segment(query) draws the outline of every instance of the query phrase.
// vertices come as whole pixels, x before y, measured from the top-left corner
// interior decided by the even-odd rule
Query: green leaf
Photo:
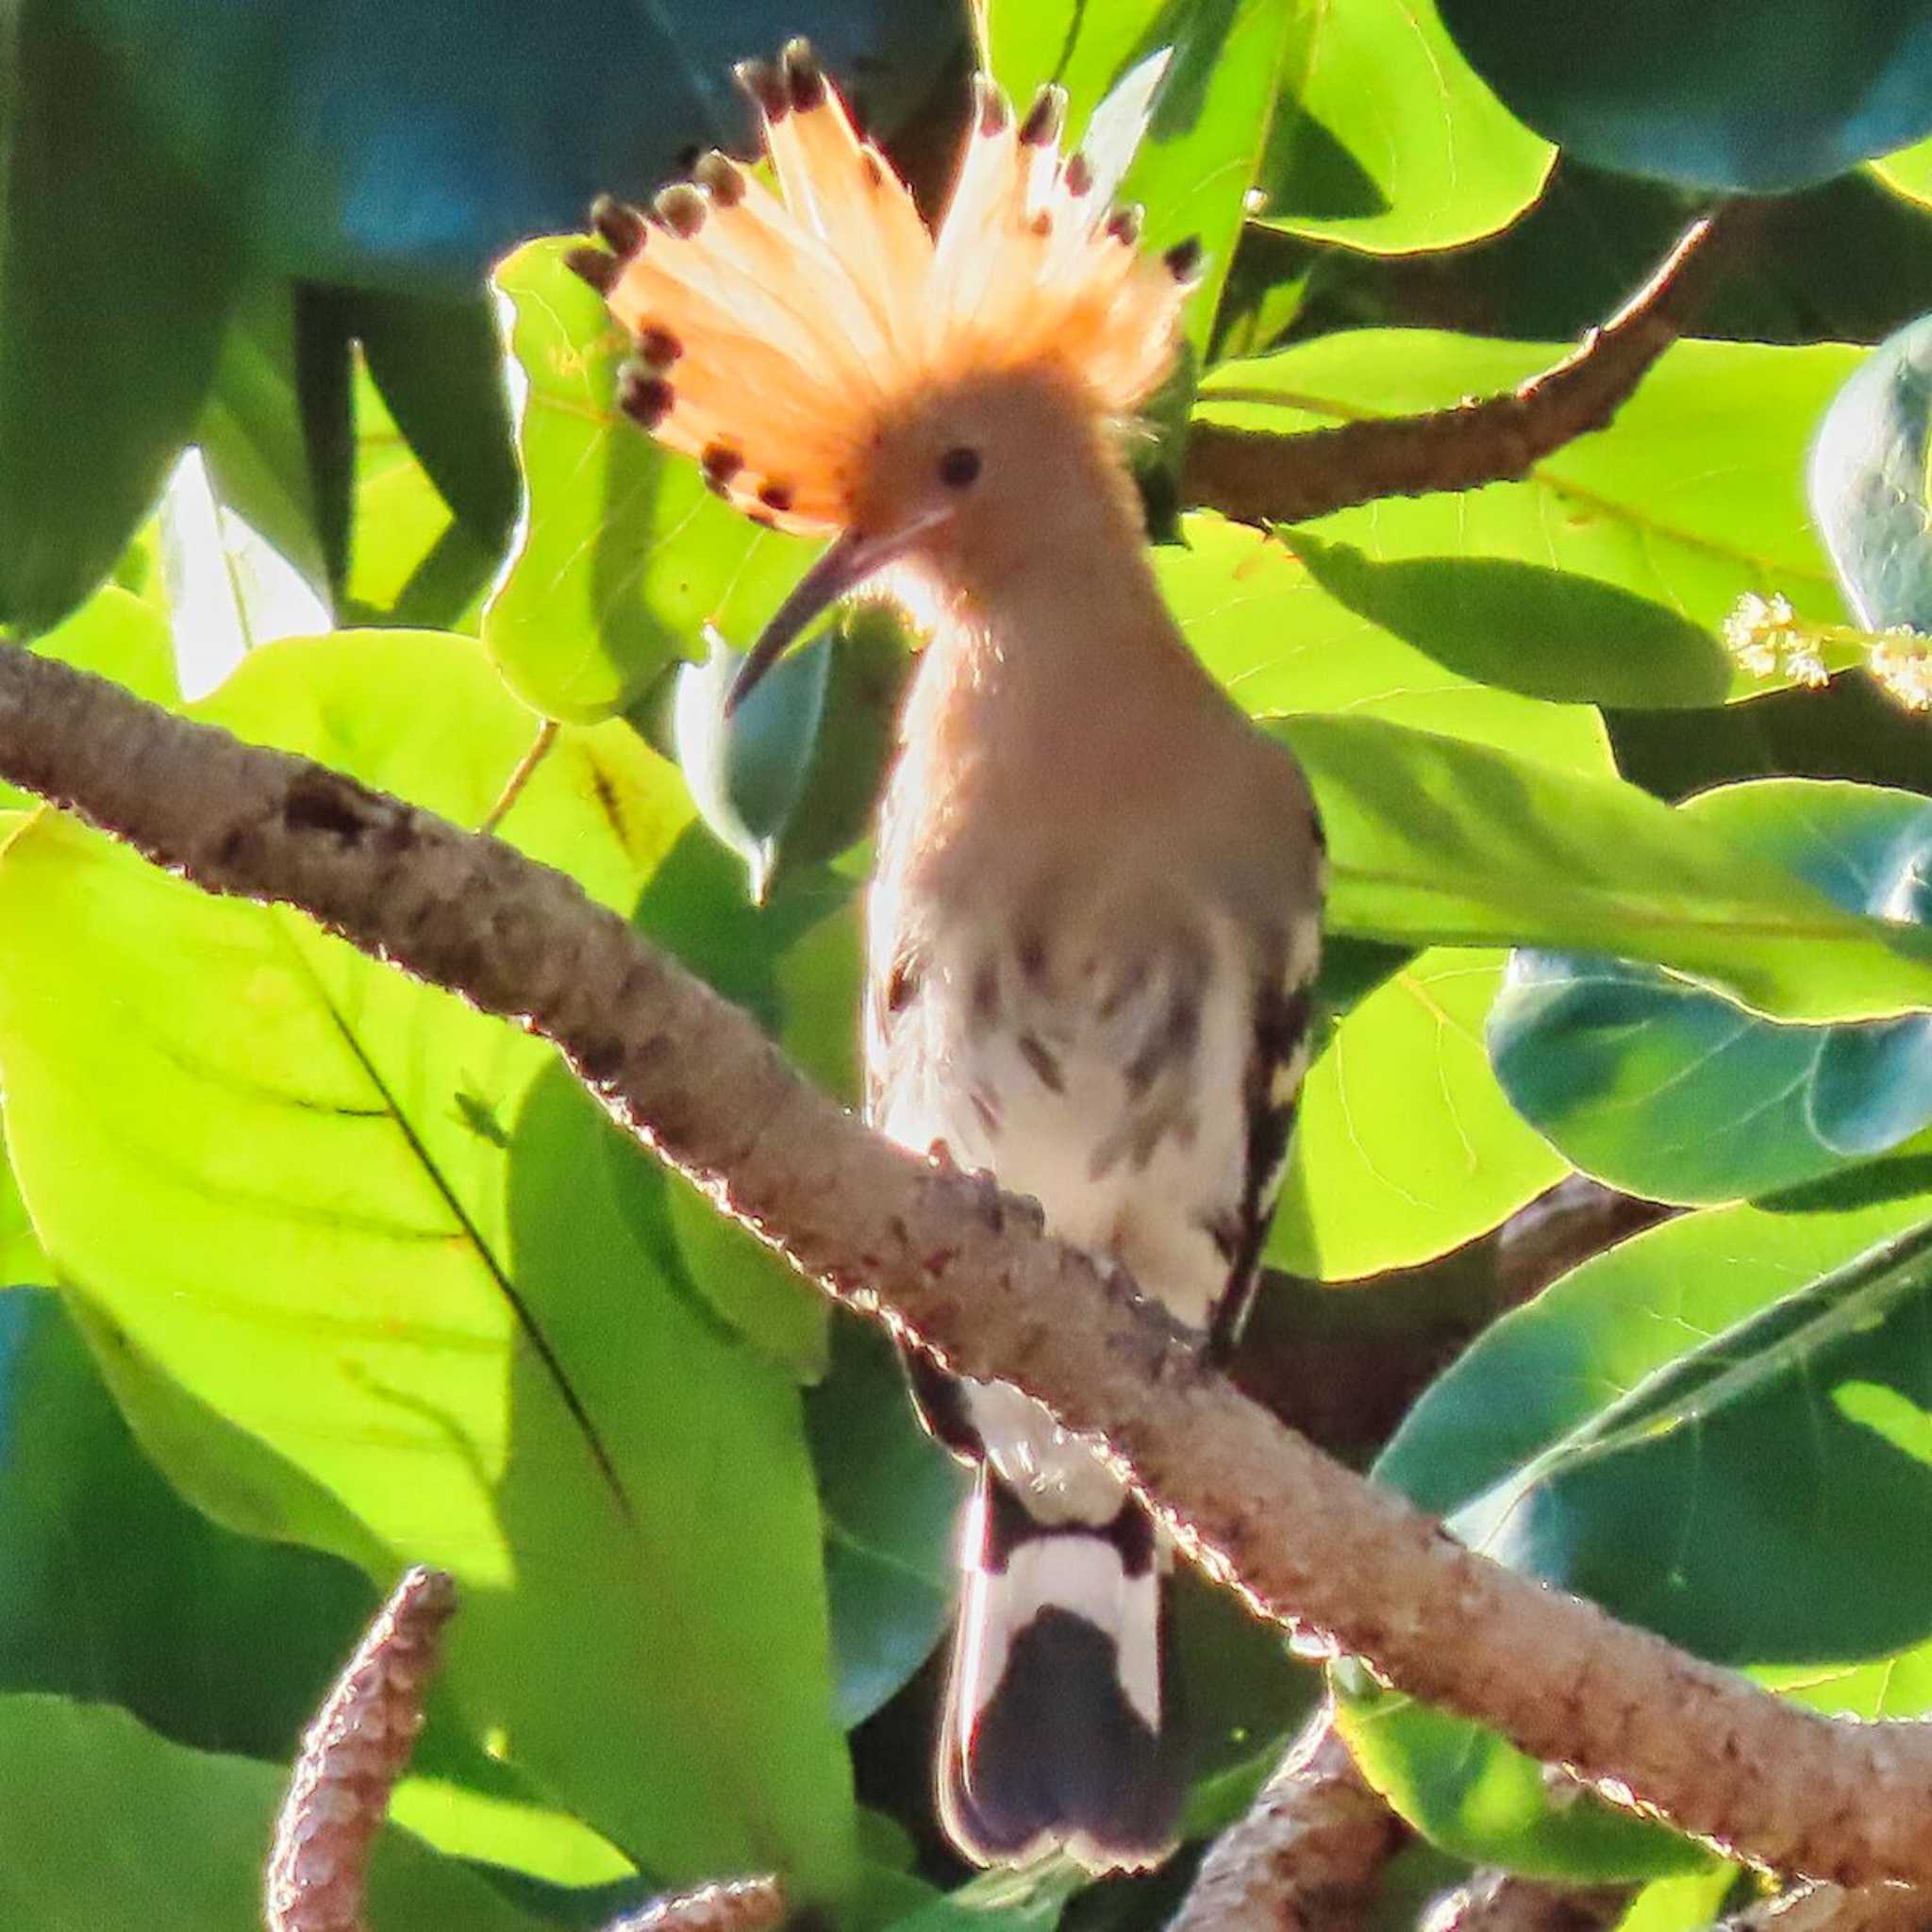
[[[570,1816],[513,1796],[477,1790],[443,1778],[409,1774],[391,1792],[390,1820],[451,1856],[529,1875],[558,1887],[587,1888],[617,1884],[636,1877],[636,1867],[606,1840]]]
[[[1740,1868],[1727,1861],[1714,1858],[1705,1870],[1654,1880],[1639,1892],[1615,1924],[1614,1932],[1701,1932],[1720,1919],[1723,1907],[1739,1876]]]
[[[1889,337],[1850,375],[1827,409],[1812,451],[1808,474],[1809,500],[1849,605],[1860,624],[1874,630],[1896,625],[1932,627],[1932,545],[1927,539],[1927,435],[1932,424],[1932,319],[1922,318]]]
[[[165,1742],[113,1707],[30,1695],[0,1697],[0,1923],[42,1932],[99,1932],[102,1926],[140,1925],[151,1932],[258,1932],[261,1923],[261,1874],[274,1818],[287,1782],[284,1769],[240,1757],[207,1754]],[[391,1826],[384,1831],[373,1860],[369,1894],[371,1924],[398,1926],[463,1926],[467,1932],[535,1932],[539,1923],[513,1907],[479,1877]]]
[[[849,1727],[863,1722],[898,1691],[924,1661],[951,1622],[954,1581],[953,1539],[968,1482],[965,1473],[919,1424],[895,1354],[878,1331],[847,1317],[835,1324],[832,1373],[806,1397],[807,1421],[824,1515],[840,1721]]]
[[[820,1087],[849,1102],[858,1096],[857,1035],[860,940],[851,882],[824,874],[779,887],[766,908],[750,907],[731,858],[702,826],[685,828],[657,868],[635,911],[639,926],[724,995],[752,1012]],[[661,1199],[669,1235],[695,1289],[727,1322],[805,1381],[816,1380],[827,1362],[829,1304],[772,1251],[681,1178],[665,1174],[663,1192],[627,1191],[625,1199],[635,1224],[658,1215]]]
[[[1141,0],[1091,8],[1081,0],[994,0],[987,16],[988,66],[1003,86],[1023,104],[1043,81],[1057,81],[1069,91],[1069,126],[1077,131],[1116,83],[1143,59],[1165,47],[1174,50],[1147,137],[1122,186],[1123,198],[1146,206],[1145,247],[1157,251],[1195,236],[1204,249],[1204,275],[1187,310],[1187,337],[1197,357],[1203,353],[1241,225],[1244,197],[1259,167],[1286,54],[1292,8],[1283,0]]]
[[[1928,1196],[1903,1192],[1861,1207],[1773,1212],[1744,1206],[1690,1215],[1624,1241],[1492,1326],[1420,1401],[1375,1471],[1477,1546],[1724,1661],[1858,1658],[1912,1644],[1932,1625],[1932,1591],[1895,1553],[1932,1508],[1923,1407],[1932,1396],[1932,1366],[1919,1343],[1926,1314]],[[1541,1768],[1488,1732],[1366,1686],[1354,1672],[1347,1724],[1371,1777],[1434,1838],[1469,1856],[1554,1876],[1641,1876],[1669,1869],[1670,1840],[1585,1802],[1551,1805]]]
[[[1868,163],[1869,171],[1893,192],[1922,205],[1932,205],[1932,140],[1925,140],[1897,150]]]
[[[1774,1024],[1650,970],[1592,957],[1519,953],[1490,1019],[1490,1051],[1504,1089],[1521,1114],[1584,1170],[1625,1191],[1674,1202],[1728,1201],[1791,1186],[1887,1151],[1932,1121],[1932,1019],[1911,1018],[1820,1028]],[[1773,779],[1704,793],[1684,809],[1757,857],[1783,865],[1846,909],[1923,924],[1931,908],[1922,889],[1932,847],[1932,802],[1912,793],[1800,779]]]
[[[194,432],[218,497],[274,547],[320,596],[326,597],[342,574],[341,557],[331,557],[301,390],[302,354],[298,296],[285,282],[258,283],[245,291],[225,334],[210,393]]]
[[[1636,708],[1700,708],[1723,702],[1732,682],[1732,664],[1707,631],[1662,604],[1572,571],[1492,558],[1455,557],[1379,561],[1350,545],[1324,541],[1307,530],[1288,530],[1279,539],[1303,563],[1315,586],[1341,607],[1467,677],[1543,701]]]
[[[1413,945],[1549,945],[1604,952],[1662,965],[1778,1017],[1819,1020],[1881,1017],[1932,1006],[1932,941],[1913,928],[1840,911],[1821,892],[1737,847],[1716,830],[1623,782],[1572,774],[1481,747],[1371,720],[1324,716],[1284,719],[1273,728],[1292,745],[1310,775],[1332,853],[1328,928],[1341,934]]]
[[[958,1890],[893,1923],[891,1932],[1054,1932],[1071,1897],[1089,1881],[1089,1874],[1065,1857],[1054,1856],[1017,1869],[984,1873]]]
[[[1269,1263],[1305,1276],[1347,1280],[1418,1264],[1491,1228],[1562,1176],[1568,1165],[1516,1116],[1491,1069],[1483,1045],[1483,1022],[1503,975],[1504,957],[1493,952],[1446,949],[1424,952],[1351,1010],[1337,1026],[1303,1089],[1289,1195],[1304,1211],[1280,1216],[1266,1251]]]
[[[1184,519],[1185,547],[1163,544],[1151,553],[1164,595],[1196,652],[1244,709],[1260,717],[1322,710],[1374,717],[1510,751],[1578,773],[1607,774],[1614,770],[1602,721],[1590,707],[1536,702],[1466,675],[1346,608],[1323,589],[1291,543],[1206,513]]]
[[[615,411],[616,373],[630,348],[596,296],[563,266],[564,240],[542,240],[519,249],[499,265],[492,279],[508,310],[508,349],[521,375],[512,387],[525,503],[510,563],[485,613],[484,638],[508,680],[528,702],[554,718],[594,720],[625,708],[678,659],[696,658],[707,624],[733,641],[754,639],[805,567],[808,553],[796,540],[758,528],[707,491],[697,465],[665,450]]]
[[[1812,430],[1861,352],[1831,342],[1800,348],[1684,340],[1665,352],[1605,434],[1582,436],[1538,462],[1524,480],[1464,492],[1385,500],[1314,522],[1308,533],[1355,553],[1332,586],[1349,621],[1387,622],[1411,643],[1474,675],[1513,658],[1515,689],[1580,691],[1592,680],[1621,702],[1702,702],[1712,678],[1712,643],[1683,647],[1685,661],[1649,700],[1623,666],[1623,653],[1641,647],[1654,667],[1666,654],[1675,616],[1715,636],[1743,592],[1783,593],[1802,618],[1839,623],[1843,617],[1830,568],[1811,530],[1801,485]],[[1222,365],[1205,378],[1198,410],[1214,421],[1284,435],[1369,418],[1450,408],[1467,396],[1503,393],[1569,354],[1569,345],[1506,342],[1424,329],[1335,333],[1267,357]],[[1569,606],[1558,583],[1456,571],[1470,559],[1491,559],[1582,576],[1663,608],[1640,613],[1624,605],[1614,631],[1595,628],[1617,607],[1580,590]],[[1470,618],[1492,609],[1507,628],[1484,658]],[[1550,623],[1570,668],[1548,671]],[[1738,672],[1732,692],[1751,696],[1771,687]],[[1366,565],[1428,565],[1389,580]],[[1510,616],[1511,598],[1527,582],[1535,605]]]
[[[820,728],[834,653],[832,637],[824,634],[773,666],[739,709],[727,712],[727,701],[747,656],[713,633],[707,661],[678,666],[673,714],[678,759],[699,811],[714,833],[746,863],[752,902],[763,903],[780,853],[780,841],[803,791]]]
[[[0,1117],[0,1290],[25,1285],[45,1285],[52,1282],[52,1268],[35,1234],[6,1156],[4,1117]],[[0,849],[19,824],[8,824],[12,814],[0,814]]]
[[[1544,0],[1442,0],[1444,21],[1474,65],[1529,125],[1591,164],[1699,188],[1751,193],[1777,192],[1822,182],[1861,160],[1917,140],[1932,128],[1932,37],[1924,0],[1712,0],[1690,8],[1667,0],[1620,0],[1552,9]]]
[[[354,415],[354,540],[344,608],[348,619],[358,624],[479,631],[484,598],[501,557],[483,545],[455,516],[401,433],[366,370],[358,366],[348,375],[345,403]]]
[[[364,364],[394,424],[461,526],[485,554],[499,557],[508,542],[520,501],[503,344],[490,305],[482,295],[456,301],[399,293],[362,291],[352,302],[352,325],[362,349]]]
[[[375,1592],[362,1574],[331,1557],[236,1535],[189,1507],[140,1451],[58,1295],[23,1288],[0,1296],[0,1545],[8,1555],[0,1575],[0,1690],[50,1691],[117,1703],[175,1741],[278,1758],[290,1757],[319,1699],[375,1608]]]
[[[1263,225],[1379,255],[1450,248],[1496,231],[1537,200],[1555,151],[1514,118],[1469,66],[1443,27],[1434,0],[1352,0],[1352,4],[1304,9],[1295,23],[1283,97],[1257,185],[1267,193]]]
[[[107,576],[147,511],[199,414],[213,376],[225,317],[238,287],[237,254],[224,207],[191,180],[111,60],[71,20],[58,0],[20,0],[0,21],[0,624],[32,634],[58,623]]]
[[[335,1548],[384,1574],[407,1559],[449,1567],[467,1590],[449,1674],[468,1717],[580,1815],[667,1880],[778,1866],[809,1896],[839,1892],[854,1873],[849,1765],[831,1720],[821,1534],[797,1395],[783,1376],[704,1313],[633,1231],[622,1194],[658,1183],[539,1042],[362,958],[287,912],[203,897],[58,816],[46,815],[0,858],[0,1055],[20,1181],[57,1264],[96,1311],[143,1440],[195,1498],[225,1521]],[[477,821],[525,748],[529,724],[475,646],[401,632],[367,632],[257,652],[204,712],[246,736],[299,748],[458,820]],[[690,817],[675,774],[617,724],[563,736],[504,823],[508,837],[571,870],[596,898],[627,907]]]

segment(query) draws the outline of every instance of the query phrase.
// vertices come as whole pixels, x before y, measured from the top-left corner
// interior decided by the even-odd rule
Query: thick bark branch
[[[1923,1932],[1932,1922],[1932,1908],[1923,1892],[1884,1885],[1849,1890],[1823,1884],[1786,1894],[1756,1906],[1722,1923],[1721,1932]]]
[[[1628,1887],[1577,1888],[1540,1882],[1497,1871],[1478,1874],[1469,1885],[1432,1907],[1427,1915],[1428,1932],[1603,1932],[1620,1919],[1631,1894]]]
[[[1570,357],[1510,392],[1417,416],[1370,419],[1291,437],[1198,420],[1190,428],[1181,499],[1242,522],[1263,525],[1301,522],[1385,497],[1465,490],[1526,475],[1535,463],[1582,434],[1605,427],[1654,362],[1683,332],[1706,298],[1730,237],[1749,224],[1752,204],[1738,204],[1689,228],[1645,286],[1609,321],[1589,333]]]
[[[1887,1876],[1932,1883],[1932,1732],[1912,1724],[1860,1724],[1820,1717],[1471,1553],[1426,1517],[1325,1458],[1202,1365],[1190,1341],[1083,1257],[1039,1236],[1039,1211],[892,1148],[806,1082],[747,1019],[556,873],[326,769],[150,708],[112,685],[14,647],[0,651],[0,774],[69,807],[207,890],[295,906],[358,945],[552,1041],[609,1110],[841,1298],[923,1339],[963,1374],[1013,1380],[1081,1429],[1102,1431],[1202,1564],[1283,1624],[1316,1629],[1414,1695],[1491,1724],[1533,1756],[1624,1787],[1682,1825],[1779,1871],[1854,1884]]]
[[[1407,1837],[1407,1828],[1362,1778],[1324,1708],[1303,1733],[1245,1817],[1210,1848],[1169,1932],[1357,1932],[1373,1908],[1384,1867]]]

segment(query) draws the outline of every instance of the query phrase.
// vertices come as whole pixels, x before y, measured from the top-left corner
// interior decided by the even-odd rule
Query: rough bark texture
[[[774,1878],[764,1876],[708,1885],[687,1892],[663,1897],[607,1926],[604,1932],[771,1932],[785,1922],[788,1908],[782,1890]]]
[[[1707,293],[1725,239],[1749,224],[1749,204],[1692,225],[1648,282],[1608,323],[1591,332],[1569,358],[1511,392],[1414,417],[1372,419],[1291,436],[1238,428],[1203,419],[1191,425],[1182,484],[1182,501],[1258,525],[1301,522],[1389,496],[1464,490],[1524,476],[1534,464],[1578,436],[1606,426],[1648,369],[1683,331]]]
[[[1886,1885],[1846,1890],[1829,1884],[1791,1891],[1752,1907],[1723,1923],[1726,1932],[1924,1932],[1932,1924],[1932,1901],[1924,1892]]]
[[[1485,1873],[1432,1907],[1425,1920],[1430,1932],[1600,1932],[1617,1923],[1629,1900],[1628,1887],[1574,1888],[1542,1883],[1498,1872]]]
[[[807,1083],[745,1016],[658,953],[561,875],[325,769],[147,708],[114,686],[15,648],[0,650],[0,774],[84,815],[207,890],[297,906],[357,945],[550,1039],[616,1119],[697,1180],[835,1294],[924,1341],[962,1374],[1009,1379],[1108,1442],[1202,1565],[1284,1625],[1320,1632],[1412,1694],[1491,1724],[1537,1758],[1561,1762],[1777,1871],[1853,1884],[1888,1876],[1932,1884],[1932,1731],[1913,1724],[1859,1724],[1820,1717],[1471,1553],[1402,1500],[1343,1471],[1204,1367],[1190,1341],[1082,1257],[1040,1237],[1038,1209],[893,1149]]]
[[[1169,1932],[1353,1932],[1368,1919],[1386,1863],[1407,1839],[1407,1829],[1362,1779],[1324,1711],[1305,1731],[1245,1818],[1211,1846]]]
[[[380,1610],[305,1736],[275,1833],[266,1877],[265,1913],[269,1932],[362,1932],[369,1855],[386,1816],[391,1792],[407,1766],[423,1721],[424,1703],[439,1657],[442,1629],[455,1607],[455,1585],[443,1573],[416,1567],[405,1574]]]

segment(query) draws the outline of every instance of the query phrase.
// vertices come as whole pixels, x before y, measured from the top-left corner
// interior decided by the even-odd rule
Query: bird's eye
[[[964,489],[975,481],[981,472],[981,457],[978,451],[969,446],[960,445],[948,449],[940,458],[938,472],[941,482],[950,489]]]

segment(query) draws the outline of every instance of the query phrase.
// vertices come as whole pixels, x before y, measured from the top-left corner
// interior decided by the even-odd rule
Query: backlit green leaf
[[[1368,621],[1469,675],[1499,677],[1513,689],[1634,705],[1709,703],[1723,692],[1717,632],[1745,591],[1785,595],[1801,617],[1843,621],[1830,568],[1811,529],[1803,492],[1806,453],[1822,413],[1861,353],[1831,342],[1800,348],[1684,340],[1668,349],[1619,411],[1611,432],[1580,437],[1537,463],[1525,479],[1458,493],[1389,499],[1308,525],[1324,550],[1308,552],[1309,569],[1343,613],[1326,621],[1344,637]],[[1284,434],[1368,418],[1450,408],[1464,398],[1504,392],[1569,354],[1569,345],[1505,342],[1423,329],[1334,333],[1274,355],[1221,365],[1205,379],[1198,409],[1215,422]],[[1572,573],[1659,609],[1567,586]],[[1771,687],[1738,671],[1731,690],[1742,697]]]
[[[1513,116],[1468,65],[1442,25],[1434,0],[1350,0],[1348,4],[1301,9],[1292,30],[1282,102],[1257,186],[1268,195],[1259,218],[1268,225],[1377,254],[1456,247],[1502,227],[1538,197],[1555,153]]]
[[[598,297],[563,266],[563,240],[527,243],[498,266],[493,282],[507,309],[518,443],[526,499],[508,569],[485,612],[484,638],[510,684],[537,708],[560,719],[593,720],[622,708],[678,659],[699,658],[707,624],[741,647],[752,641],[804,568],[809,552],[798,541],[760,529],[705,489],[698,465],[663,449],[616,410],[616,371],[630,350]]]
[[[449,1567],[467,1590],[449,1677],[470,1721],[649,1870],[673,1879],[780,1866],[810,1895],[842,1890],[854,1872],[849,1770],[832,1717],[820,1530],[797,1397],[788,1379],[704,1312],[635,1230],[623,1195],[659,1182],[539,1042],[353,952],[285,911],[202,896],[59,816],[44,816],[0,858],[0,1059],[21,1185],[143,1441],[207,1508],[236,1525],[320,1543],[383,1574],[414,1559]],[[235,730],[302,749],[474,824],[525,748],[529,724],[474,645],[403,632],[370,632],[258,651],[206,709]],[[508,837],[569,867],[595,896],[627,908],[690,817],[676,775],[618,724],[564,736],[504,822]]]
[[[1486,748],[1362,718],[1288,717],[1274,727],[1300,756],[1313,784],[1331,848],[1330,930],[1410,945],[1550,945],[1602,952],[1665,966],[1778,1017],[1813,1020],[1878,1017],[1932,1007],[1932,941],[1916,928],[1839,910],[1822,892],[1736,845],[1718,831],[1621,781],[1572,774]]]

